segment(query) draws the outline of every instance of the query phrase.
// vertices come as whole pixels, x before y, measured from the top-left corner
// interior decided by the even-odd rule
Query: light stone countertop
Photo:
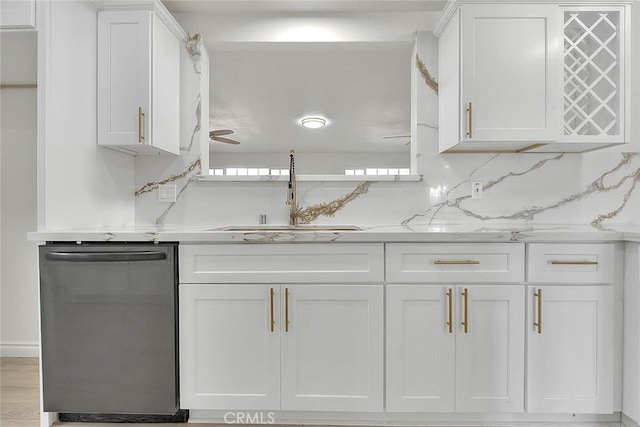
[[[125,242],[170,242],[193,243],[197,242],[210,243],[266,243],[289,242],[583,242],[628,241],[640,242],[640,225],[622,225],[596,228],[589,225],[543,224],[445,224],[441,225],[405,226],[394,225],[384,226],[365,226],[359,231],[316,231],[312,230],[260,231],[220,231],[221,226],[168,228],[160,230],[153,228],[70,230],[28,232],[28,239],[32,241]]]

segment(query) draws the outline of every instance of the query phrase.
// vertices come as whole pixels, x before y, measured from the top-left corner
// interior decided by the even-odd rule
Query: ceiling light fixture
[[[321,128],[325,126],[327,121],[324,118],[320,117],[304,117],[306,118],[302,118],[300,122],[303,127],[312,129],[316,129]]]

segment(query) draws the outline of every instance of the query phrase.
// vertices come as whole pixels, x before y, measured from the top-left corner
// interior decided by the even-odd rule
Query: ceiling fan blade
[[[381,139],[387,139],[404,138],[412,136],[410,135],[399,135],[395,136],[386,136]]]
[[[216,136],[214,136],[209,139],[211,140],[217,141],[219,142],[231,144],[235,145],[239,145],[240,143],[241,142],[232,139]]]
[[[220,136],[233,134],[235,132],[232,130],[213,130],[209,132],[209,136],[211,137],[216,136]]]

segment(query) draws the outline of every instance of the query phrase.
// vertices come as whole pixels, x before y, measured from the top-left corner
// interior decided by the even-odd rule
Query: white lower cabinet
[[[640,244],[635,242],[628,242],[625,246],[624,300],[624,339],[623,370],[624,374],[623,387],[623,403],[622,412],[638,424],[640,424],[640,313],[638,309],[640,305]]]
[[[619,378],[621,335],[615,333],[616,312],[622,310],[622,293],[618,292],[614,302],[614,296],[622,275],[621,264],[616,262],[616,245],[611,243],[585,244],[533,243],[528,245],[528,282],[527,359],[528,363],[527,384],[527,411],[531,413],[562,413],[605,414],[620,410],[620,403],[615,401],[614,389],[621,386]]]
[[[181,407],[195,409],[267,409],[278,408],[280,404],[280,329],[279,325],[280,287],[265,285],[224,285],[191,284],[180,286],[180,365]],[[271,301],[273,301],[274,329],[271,328]]]
[[[383,411],[383,285],[311,285],[276,285],[260,284],[254,285],[182,284],[180,288],[180,327],[181,393],[182,407],[192,409],[252,409],[336,411]]]
[[[457,286],[409,285],[387,285],[387,409],[391,411],[426,412],[524,412],[524,285],[479,285]]]
[[[479,286],[457,287],[462,313],[460,318],[466,322],[466,327],[459,328],[456,332],[456,412],[524,412],[524,286],[512,285],[498,285],[496,286]],[[467,292],[467,304],[462,295],[463,291]],[[464,305],[468,306],[468,315],[464,314]]]
[[[445,286],[407,285],[387,285],[386,304],[387,323],[386,410],[396,412],[453,412],[455,408],[455,336],[453,329],[457,329],[457,323],[450,333],[448,323],[450,310],[447,290],[451,289],[451,299],[454,289]]]
[[[180,356],[181,408],[197,410],[250,410],[295,411],[313,418],[318,411],[335,413],[362,412],[382,423],[420,414],[425,417],[443,414],[439,420],[462,420],[480,413],[498,419],[538,420],[541,414],[609,414],[620,410],[615,391],[622,388],[618,370],[621,365],[621,334],[615,334],[616,312],[622,309],[621,268],[614,244],[565,244],[533,243],[517,244],[386,244],[386,252],[380,244],[180,245]],[[632,399],[637,390],[636,334],[626,331],[625,411],[633,417],[638,406]],[[637,281],[637,245],[629,249],[627,319],[632,323]],[[494,282],[487,281],[485,274],[493,274]]]
[[[613,367],[614,363],[613,296],[613,287],[608,285],[586,286],[573,285],[563,286],[530,286],[528,290],[529,310],[527,329],[528,339],[528,388],[527,411],[534,413],[613,413]]]
[[[383,285],[303,285],[283,286],[285,294],[288,288],[288,313],[285,305],[284,332],[282,336],[282,373],[281,406],[283,410],[348,411],[383,411],[383,324],[384,320]],[[290,322],[286,327],[286,317]]]

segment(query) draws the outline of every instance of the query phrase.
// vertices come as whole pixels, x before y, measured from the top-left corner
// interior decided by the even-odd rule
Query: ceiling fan
[[[209,140],[224,143],[236,145],[240,145],[240,142],[233,139],[223,137],[223,135],[229,135],[235,132],[232,130],[213,130],[209,132]]]
[[[409,138],[412,136],[410,135],[397,135],[395,136],[386,136],[381,138],[384,139],[390,139],[405,138]],[[410,139],[403,145],[409,145],[411,141]]]

